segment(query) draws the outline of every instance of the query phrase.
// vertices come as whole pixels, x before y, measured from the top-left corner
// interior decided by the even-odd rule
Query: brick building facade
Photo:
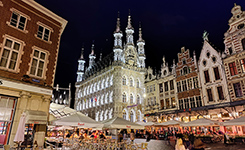
[[[0,122],[5,126],[2,130],[1,136],[5,139],[0,144],[8,144],[13,145],[14,138],[19,122],[20,117],[23,112],[27,114],[26,126],[32,126],[36,131],[34,138],[41,146],[44,140],[44,136],[46,129],[46,125],[49,108],[49,104],[51,99],[58,54],[61,36],[66,25],[67,21],[52,12],[39,4],[32,0],[9,0],[7,1],[0,1],[0,12],[1,16],[0,25],[0,80],[2,84],[0,86],[0,97],[1,105],[4,116],[0,116]],[[36,111],[37,117],[32,113]],[[32,117],[36,118],[36,120],[29,119]],[[8,118],[5,121],[4,118]],[[26,131],[27,134],[30,131]]]

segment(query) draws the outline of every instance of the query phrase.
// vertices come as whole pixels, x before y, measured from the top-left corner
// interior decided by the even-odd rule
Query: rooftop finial
[[[237,6],[236,2],[235,4],[234,2],[234,6]]]

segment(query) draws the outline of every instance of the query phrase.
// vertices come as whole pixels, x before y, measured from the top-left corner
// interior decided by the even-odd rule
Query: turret
[[[89,68],[88,66],[89,69],[92,68],[92,67],[95,63],[96,55],[95,57],[94,48],[94,44],[92,44],[91,50],[91,54],[89,56]]]
[[[82,48],[81,55],[78,61],[78,65],[77,78],[77,82],[79,82],[83,80],[84,71],[84,67],[86,60],[85,62],[84,55],[84,48]]]
[[[122,39],[123,35],[121,30],[120,29],[120,23],[119,12],[118,15],[116,29],[114,32],[114,34],[113,34],[115,39],[114,40],[114,46],[113,50],[114,54],[114,61],[121,61],[122,59],[121,60],[122,50],[123,52],[122,47]]]
[[[137,41],[138,50],[139,60],[139,67],[140,67],[144,68],[145,66],[145,58],[146,60],[145,56],[145,52],[144,48],[145,42],[142,37],[142,34],[141,25],[140,23],[139,30],[139,39]]]
[[[133,38],[134,29],[131,24],[131,20],[130,11],[129,13],[128,20],[128,24],[126,28],[126,32],[125,30],[126,34],[126,44],[133,45],[134,45]]]

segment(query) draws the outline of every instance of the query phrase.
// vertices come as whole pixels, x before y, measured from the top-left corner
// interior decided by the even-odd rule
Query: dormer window
[[[233,52],[232,49],[232,47],[229,47],[228,49],[229,51],[230,56]]]
[[[186,65],[183,69],[183,73],[184,75],[190,73],[188,71],[188,67]]]

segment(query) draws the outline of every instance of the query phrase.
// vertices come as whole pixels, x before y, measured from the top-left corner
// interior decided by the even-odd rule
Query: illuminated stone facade
[[[117,116],[124,118],[133,122],[143,119],[144,109],[143,110],[144,98],[143,99],[144,91],[145,63],[145,55],[144,48],[145,42],[142,38],[141,27],[139,30],[139,37],[136,47],[133,41],[133,37],[134,29],[131,24],[131,16],[128,16],[128,24],[126,30],[126,44],[122,46],[122,38],[123,34],[120,28],[120,20],[118,17],[116,29],[113,35],[115,36],[113,52],[104,58],[100,58],[100,61],[95,61],[96,57],[94,53],[95,49],[93,44],[89,58],[89,64],[86,70],[85,65],[86,62],[83,55],[83,49],[81,57],[78,61],[79,64],[77,74],[75,101],[75,109],[98,121],[102,121]]]

